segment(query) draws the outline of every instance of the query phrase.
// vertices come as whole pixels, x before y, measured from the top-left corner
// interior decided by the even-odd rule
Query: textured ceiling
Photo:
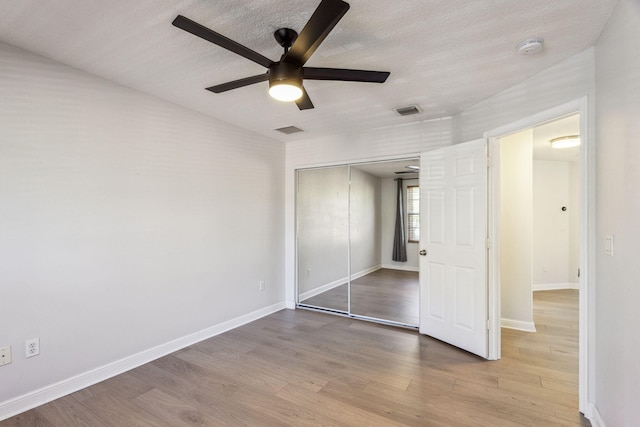
[[[205,87],[265,72],[261,66],[172,26],[175,15],[181,14],[274,60],[278,60],[282,52],[271,34],[278,28],[287,26],[300,32],[320,0],[218,0],[214,1],[124,0],[55,0],[0,0],[0,40],[141,91],[282,141],[291,141],[341,132],[352,133],[361,130],[451,115],[594,45],[617,0],[540,0],[533,2],[517,0],[405,0],[394,2],[383,0],[351,0],[349,11],[309,60],[307,66],[380,70],[392,72],[386,83],[376,84],[321,81],[306,81],[305,86],[315,106],[313,110],[299,111],[293,103],[281,103],[268,97],[266,82],[220,94],[205,91]],[[544,37],[544,52],[529,56],[517,54],[516,44],[529,37]],[[393,108],[417,103],[424,111],[419,115],[401,117],[394,113]],[[273,129],[292,125],[305,129],[302,133],[285,135]]]

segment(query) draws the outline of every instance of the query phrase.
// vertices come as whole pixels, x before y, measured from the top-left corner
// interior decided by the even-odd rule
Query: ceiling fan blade
[[[361,82],[384,83],[390,74],[390,72],[359,70],[328,68],[305,67],[303,69],[303,78],[309,80],[329,80],[348,81]]]
[[[171,24],[196,36],[222,47],[239,55],[263,66],[268,68],[274,63],[270,59],[232,40],[181,15],[178,15]]]
[[[300,110],[304,110],[311,109],[315,108],[308,95],[308,94],[304,88],[303,87],[303,92],[302,97],[295,101],[299,109]]]
[[[213,86],[206,88],[208,90],[215,93],[220,93],[234,89],[269,80],[269,73],[248,77],[233,81]]]
[[[304,65],[310,57],[335,26],[349,9],[349,4],[341,0],[322,0],[321,2],[299,35],[290,49],[285,55],[283,60],[300,66]]]

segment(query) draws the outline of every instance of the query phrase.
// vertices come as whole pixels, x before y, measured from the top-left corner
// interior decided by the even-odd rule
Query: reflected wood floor
[[[0,426],[219,426],[302,426],[306,425],[355,426],[589,426],[577,410],[577,290],[535,292],[535,317],[538,333],[503,330],[503,360],[489,362],[413,331],[305,310],[284,310],[164,357],[118,376],[2,422]]]
[[[419,277],[417,272],[388,269],[380,269],[352,281],[351,290],[352,314],[393,321],[410,325],[417,326],[419,322]],[[303,301],[304,304],[344,311],[347,312],[347,285],[344,284]]]

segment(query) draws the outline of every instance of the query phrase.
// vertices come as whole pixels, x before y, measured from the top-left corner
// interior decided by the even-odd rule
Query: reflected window
[[[407,186],[407,213],[408,235],[408,241],[411,242],[418,243],[420,239],[419,203],[419,186]]]

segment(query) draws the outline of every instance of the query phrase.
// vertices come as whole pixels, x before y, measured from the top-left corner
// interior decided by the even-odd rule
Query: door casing
[[[500,215],[500,160],[499,139],[504,136],[576,113],[580,113],[580,136],[581,140],[580,157],[580,260],[579,297],[579,410],[587,415],[590,389],[593,373],[590,357],[593,350],[591,345],[593,329],[590,325],[591,318],[589,308],[592,301],[591,291],[595,251],[595,148],[592,142],[593,131],[588,109],[588,96],[581,98],[484,133],[488,148],[488,237],[489,245],[487,270],[488,274],[489,344],[489,360],[501,359],[500,269],[500,232],[499,227]]]

